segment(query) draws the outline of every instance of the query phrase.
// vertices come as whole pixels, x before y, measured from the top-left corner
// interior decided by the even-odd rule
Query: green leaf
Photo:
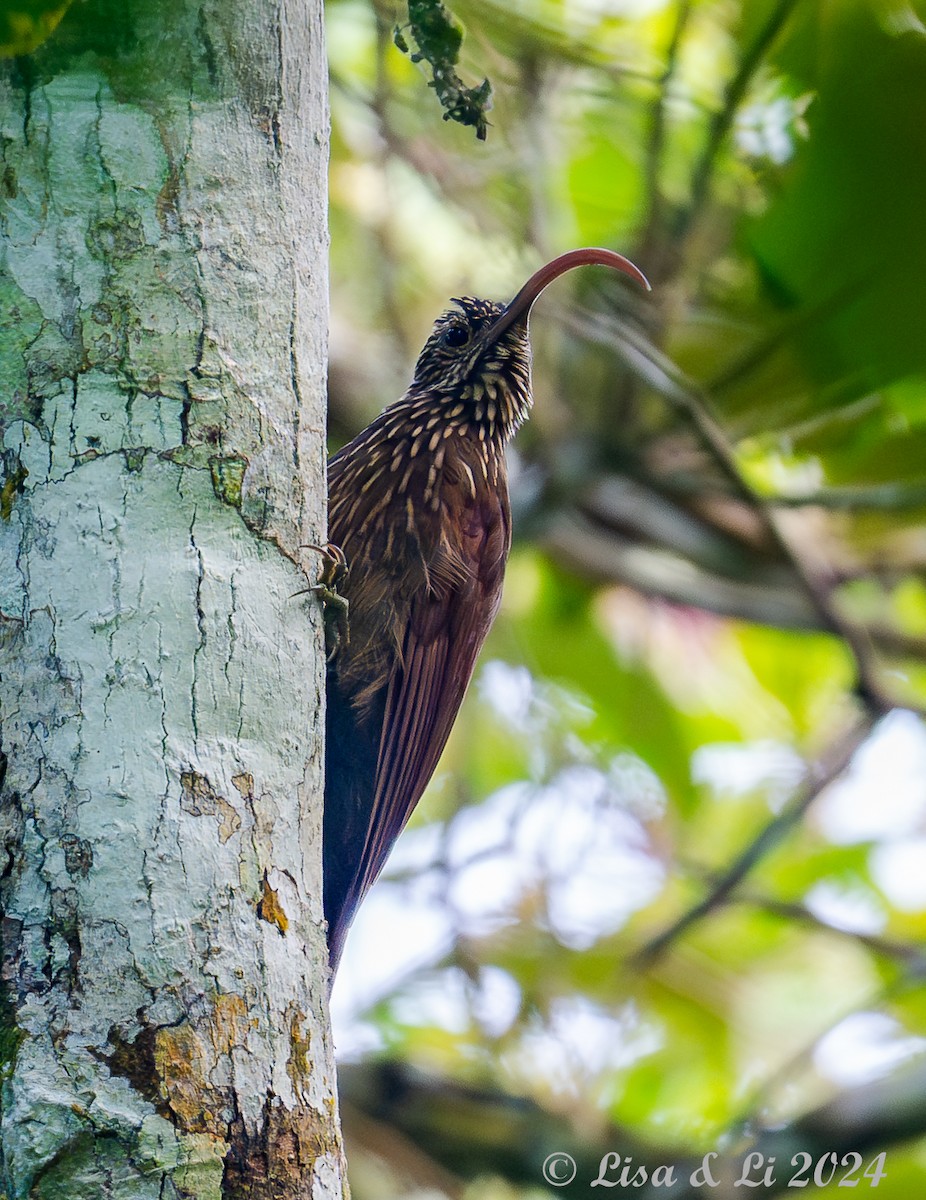
[[[804,6],[804,19],[780,54],[782,65],[801,74],[803,83],[816,91],[806,114],[809,134],[783,178],[783,186],[764,215],[750,225],[750,238],[769,283],[789,308],[820,309],[820,318],[796,333],[795,340],[816,383],[816,393],[840,379],[853,381],[845,402],[911,374],[926,373],[926,341],[922,336],[922,313],[926,307],[926,244],[921,234],[926,203],[926,40],[878,16],[876,6],[856,2],[837,5]],[[812,62],[806,55],[810,46],[817,47]]]

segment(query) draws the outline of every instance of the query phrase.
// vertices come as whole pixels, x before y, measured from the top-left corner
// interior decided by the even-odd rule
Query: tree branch
[[[796,826],[825,788],[842,774],[859,748],[871,733],[876,721],[870,712],[865,714],[831,747],[826,755],[810,770],[804,784],[783,808],[740,853],[727,870],[720,875],[707,895],[666,929],[648,942],[633,955],[631,961],[646,968],[693,926],[726,902],[737,887],[762,859]]]
[[[676,1167],[676,1183],[670,1190],[657,1184],[633,1188],[640,1200],[659,1200],[670,1193],[674,1200],[700,1195],[733,1200],[743,1193],[735,1184],[747,1154],[757,1152],[782,1164],[773,1187],[760,1190],[763,1197],[788,1193],[789,1160],[798,1150],[810,1154],[812,1162],[829,1153],[877,1153],[926,1132],[926,1062],[918,1060],[884,1080],[847,1090],[782,1127],[763,1130],[726,1148],[712,1166],[719,1186],[700,1190],[689,1182],[691,1173],[700,1165],[705,1148],[643,1142],[625,1127],[612,1124],[590,1131],[576,1129],[567,1117],[550,1112],[531,1099],[509,1094],[494,1086],[478,1088],[418,1072],[394,1062],[371,1061],[342,1069],[340,1082],[346,1132],[355,1161],[359,1153],[379,1154],[386,1148],[380,1136],[370,1148],[364,1142],[369,1119],[397,1131],[402,1166],[409,1167],[407,1144],[462,1180],[496,1176],[512,1184],[536,1188],[543,1187],[543,1164],[549,1154],[570,1154],[576,1165],[575,1179],[556,1191],[568,1200],[587,1197],[606,1155],[617,1153],[633,1159],[633,1169],[645,1165],[649,1177],[661,1163]],[[419,1178],[433,1185],[438,1170],[427,1168]]]
[[[699,213],[708,192],[719,151],[730,129],[750,82],[796,4],[798,0],[780,0],[755,40],[745,53],[735,74],[727,87],[723,105],[715,114],[710,123],[706,142],[693,174],[690,202],[677,216],[673,232],[674,239],[679,242],[686,237]]]
[[[657,83],[658,90],[650,112],[650,129],[647,147],[644,182],[648,197],[648,215],[639,250],[640,257],[649,264],[648,268],[654,278],[661,278],[661,265],[651,263],[654,256],[662,258],[658,248],[664,244],[663,233],[666,204],[660,181],[666,139],[668,91],[677,70],[679,50],[692,10],[691,0],[680,0],[672,33],[666,52],[665,67]]]
[[[565,325],[581,336],[618,350],[642,380],[663,396],[693,430],[737,495],[755,511],[774,546],[793,570],[797,582],[820,619],[822,628],[840,638],[853,656],[858,697],[871,714],[881,715],[896,705],[884,692],[878,679],[870,641],[864,629],[847,620],[833,602],[828,589],[803,558],[784,531],[774,507],[752,489],[739,468],[737,459],[714,412],[708,396],[644,336],[627,323],[620,325],[606,317],[587,313],[565,317]]]

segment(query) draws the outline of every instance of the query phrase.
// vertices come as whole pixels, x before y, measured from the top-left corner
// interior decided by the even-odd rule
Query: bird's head
[[[641,271],[625,257],[606,249],[586,248],[564,253],[536,271],[508,305],[469,297],[455,298],[456,308],[440,315],[417,361],[413,385],[417,390],[437,393],[456,403],[476,406],[472,416],[475,420],[499,421],[505,433],[509,435],[526,416],[531,400],[529,317],[534,303],[548,284],[571,269],[587,265],[601,265],[626,273],[649,290],[650,285]]]

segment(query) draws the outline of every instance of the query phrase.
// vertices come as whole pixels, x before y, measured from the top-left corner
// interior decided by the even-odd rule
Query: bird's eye
[[[466,345],[470,338],[469,330],[463,325],[452,325],[443,333],[441,339],[444,345],[454,348],[458,348]]]

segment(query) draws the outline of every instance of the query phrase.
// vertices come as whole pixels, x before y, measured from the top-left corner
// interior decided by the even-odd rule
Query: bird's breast
[[[387,659],[401,657],[403,636],[410,620],[424,609],[473,605],[496,609],[510,543],[510,515],[503,451],[474,433],[447,426],[427,429],[377,445],[375,454],[359,453],[333,461],[329,484],[329,537],[346,554],[350,572],[341,590],[349,603],[350,641],[334,666],[342,682],[366,695],[361,680],[385,677]]]

